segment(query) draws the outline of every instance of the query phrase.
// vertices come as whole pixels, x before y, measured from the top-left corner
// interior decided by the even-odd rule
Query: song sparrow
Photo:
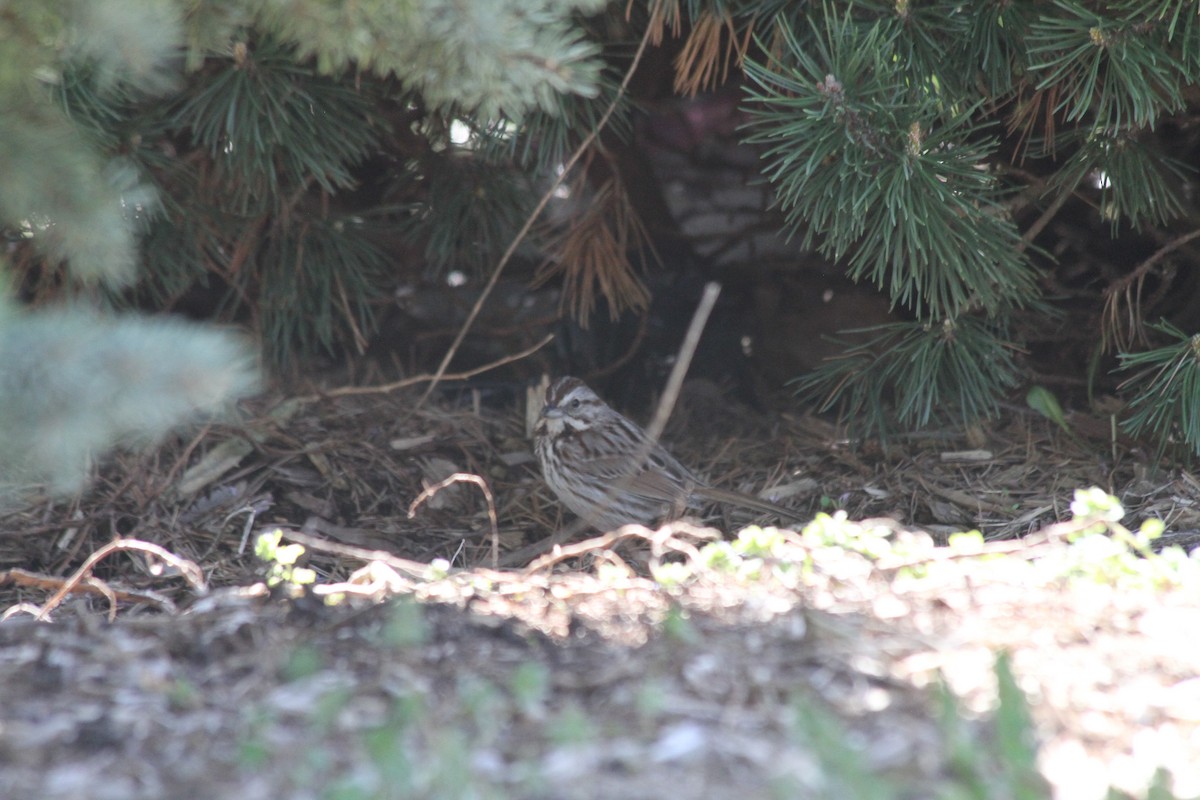
[[[750,495],[709,487],[656,442],[651,442],[641,428],[603,402],[589,387],[575,377],[561,377],[549,386],[541,412],[534,428],[534,446],[547,484],[566,507],[603,532],[630,523],[650,524],[680,516],[687,507],[698,507],[706,501],[728,503],[794,520],[803,520],[796,513]]]

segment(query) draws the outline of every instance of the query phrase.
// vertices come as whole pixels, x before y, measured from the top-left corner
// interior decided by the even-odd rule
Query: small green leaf
[[[1147,518],[1140,527],[1139,535],[1147,541],[1152,541],[1160,537],[1165,530],[1165,525],[1161,519],[1153,518]]]
[[[293,583],[300,585],[312,584],[316,582],[317,574],[314,569],[306,568],[296,568],[292,570],[290,580]]]
[[[984,538],[981,532],[975,530],[965,532],[961,532],[950,534],[947,541],[949,548],[956,553],[973,553],[982,551],[984,543]]]
[[[1071,505],[1072,514],[1077,518],[1088,517],[1097,517],[1110,522],[1117,523],[1124,517],[1125,512],[1119,500],[1098,487],[1091,487],[1087,489],[1076,490]]]
[[[282,537],[282,532],[279,528],[274,530],[264,533],[257,538],[255,546],[255,554],[261,560],[271,562],[276,561],[276,551]]]
[[[1056,396],[1043,386],[1033,386],[1027,394],[1026,401],[1031,408],[1058,425],[1066,432],[1070,433],[1070,428],[1066,422],[1063,410]]]
[[[293,565],[303,556],[305,549],[302,545],[296,544],[291,544],[276,548],[274,555],[274,559],[277,563],[285,565]]]

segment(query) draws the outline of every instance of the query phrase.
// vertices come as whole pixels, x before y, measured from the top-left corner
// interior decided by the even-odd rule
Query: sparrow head
[[[605,408],[603,401],[585,384],[577,378],[567,376],[557,379],[547,389],[537,427],[554,436],[568,428],[577,431],[585,430],[591,426],[600,412]]]

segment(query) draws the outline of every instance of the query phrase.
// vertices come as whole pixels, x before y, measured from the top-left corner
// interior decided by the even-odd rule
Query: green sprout
[[[315,583],[317,576],[316,571],[309,568],[296,566],[297,562],[305,554],[305,548],[298,544],[281,545],[283,533],[279,528],[262,534],[256,539],[255,554],[261,560],[268,563],[267,583],[270,588],[283,587],[292,595],[302,594],[305,586]]]

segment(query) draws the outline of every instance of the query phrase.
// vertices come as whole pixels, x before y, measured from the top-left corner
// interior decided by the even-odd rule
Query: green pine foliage
[[[752,85],[746,107],[751,119],[746,138],[763,146],[764,170],[788,219],[788,232],[844,266],[852,279],[869,281],[889,294],[895,306],[916,319],[909,334],[882,328],[872,347],[860,347],[800,382],[801,393],[842,409],[860,430],[881,431],[889,418],[911,426],[949,418],[969,420],[994,413],[1002,393],[1017,383],[1015,311],[1031,307],[1052,314],[1041,295],[1039,273],[1050,257],[1034,248],[1019,224],[1093,186],[1100,188],[1099,213],[1117,232],[1166,225],[1193,210],[1183,191],[1189,169],[1163,148],[1157,129],[1186,109],[1200,79],[1200,10],[1191,2],[1028,2],[864,2],[797,5],[754,23],[759,48],[744,63]],[[1163,426],[1134,421],[1131,427],[1162,433]],[[1180,419],[1158,401],[1148,401],[1172,420]],[[1200,448],[1200,434],[1187,439]]]
[[[961,316],[956,322],[946,318],[940,326],[903,322],[855,332],[872,334],[871,338],[847,349],[843,357],[819,369],[796,383],[802,391],[822,390],[830,382],[843,379],[848,387],[837,396],[860,428],[885,434],[895,421],[907,429],[922,428],[934,423],[949,423],[948,410],[974,420],[997,414],[1000,400],[1019,383],[1019,370],[1003,326],[976,316]],[[828,397],[820,410],[829,410],[835,399]]]
[[[1051,180],[1051,185],[1056,192],[1068,193],[1092,176],[1102,172],[1111,178],[1101,183],[1100,212],[1116,229],[1119,224],[1126,224],[1135,228],[1143,226],[1163,226],[1184,214],[1185,210],[1178,188],[1186,181],[1187,166],[1128,134],[1114,135],[1094,130],[1088,134]]]
[[[29,484],[45,484],[50,491],[64,495],[83,488],[96,457],[113,446],[150,443],[182,423],[215,414],[257,388],[256,365],[248,346],[226,333],[175,320],[103,315],[76,306],[25,313],[0,303],[0,441],[0,506],[19,499]]]
[[[0,48],[0,220],[12,244],[4,281],[37,303],[84,293],[89,301],[169,307],[199,291],[228,319],[251,324],[276,364],[322,349],[363,344],[395,265],[378,243],[381,221],[395,228],[406,212],[436,223],[408,231],[414,242],[428,241],[435,268],[445,268],[456,254],[496,246],[523,207],[515,176],[477,169],[465,148],[456,153],[434,134],[454,121],[506,128],[529,116],[556,114],[563,96],[598,97],[600,45],[587,37],[577,15],[599,10],[598,0],[510,0],[494,3],[297,0],[109,0],[56,4],[19,0],[5,4]],[[254,390],[256,370],[242,343],[228,334],[173,322],[98,314],[79,303],[31,314],[0,307],[0,485],[40,482],[60,493],[81,488],[96,457],[115,444],[151,441],[179,423],[217,410]],[[363,208],[354,201],[372,157],[400,156],[395,175],[412,179],[397,195],[437,184],[420,202]],[[480,194],[466,189],[472,181],[500,188]],[[441,181],[458,165],[464,181]]]
[[[1169,323],[1151,326],[1174,341],[1170,345],[1142,352],[1121,354],[1121,369],[1135,372],[1123,384],[1130,396],[1128,416],[1121,426],[1132,435],[1150,434],[1164,447],[1169,443],[1183,441],[1194,455],[1200,455],[1200,333],[1189,335]]]
[[[108,93],[148,95],[165,91],[172,83],[169,61],[180,32],[180,11],[174,6],[136,0],[107,3],[72,3],[49,7],[36,0],[20,0],[6,5],[0,61],[0,173],[4,189],[0,193],[0,222],[16,231],[52,263],[69,262],[76,279],[88,283],[127,284],[137,276],[136,210],[150,201],[151,190],[117,153],[103,153],[82,127],[76,125],[53,99],[51,91],[68,71],[87,71],[95,85]]]
[[[0,46],[0,217],[13,239],[14,283],[37,299],[76,283],[99,284],[111,302],[171,308],[198,294],[218,298],[222,318],[251,324],[276,364],[314,351],[363,346],[385,293],[402,275],[487,270],[512,239],[555,171],[617,101],[607,136],[629,136],[634,103],[617,93],[636,39],[685,37],[674,78],[683,91],[715,87],[730,73],[746,76],[744,139],[758,147],[791,235],[888,294],[904,322],[878,331],[871,349],[860,347],[800,383],[806,395],[844,411],[867,430],[987,417],[1020,379],[1021,312],[1052,313],[1042,278],[1053,257],[1033,242],[1062,203],[1099,193],[1095,211],[1116,234],[1172,225],[1196,210],[1184,189],[1192,167],[1165,148],[1163,131],[1195,108],[1200,74],[1200,13],[1191,0],[828,0],[821,2],[670,0],[607,6],[599,0],[499,0],[487,3],[368,0],[101,0],[63,5],[17,0],[6,5],[6,35]],[[639,245],[610,233],[638,229],[622,194],[583,229],[557,219],[533,231],[539,260],[565,269],[568,308],[590,309],[592,295],[645,291],[613,250]],[[1142,430],[1162,435],[1186,408],[1175,409]],[[644,303],[640,295],[607,299],[611,309]],[[618,246],[588,246],[588,231],[608,235]],[[568,262],[571,254],[591,257],[586,271]],[[603,136],[590,157],[605,158]]]
[[[514,130],[528,122],[544,130],[572,97],[576,113],[602,101],[600,49],[576,16],[600,10],[598,0],[551,0],[470,4],[433,0],[412,3],[305,0],[204,3],[107,0],[56,11],[18,2],[12,12],[29,39],[0,53],[1,103],[28,110],[0,117],[0,168],[19,172],[0,196],[0,216],[76,280],[92,277],[108,285],[110,299],[169,307],[198,286],[224,296],[223,315],[253,324],[275,363],[288,363],[294,355],[363,342],[394,267],[378,241],[397,232],[425,251],[431,272],[462,266],[479,270],[503,248],[533,200],[528,170],[513,170]],[[384,153],[394,164],[386,202],[365,208],[352,199],[370,172],[367,161]],[[453,124],[475,127],[501,146],[451,143],[448,136]],[[58,285],[43,275],[54,266],[23,252],[16,260],[25,277],[40,269],[39,287]],[[91,31],[115,31],[114,46],[137,34],[124,53],[105,51],[105,41]],[[584,134],[561,136],[570,126],[556,127],[564,149]],[[73,193],[49,192],[45,186],[76,186]],[[72,44],[63,54],[51,46],[58,40]],[[121,293],[136,276],[136,292]]]
[[[1059,99],[1053,110],[1064,114],[1067,123],[1080,123],[1101,131],[1125,131],[1152,126],[1165,114],[1183,110],[1183,89],[1195,76],[1194,67],[1179,49],[1180,40],[1193,25],[1175,26],[1184,3],[1160,3],[1158,8],[1143,2],[1081,3],[1056,0],[1053,14],[1041,14],[1029,28],[1025,42],[1028,55],[1027,67],[1038,90],[1054,88]],[[1164,18],[1172,12],[1171,22]]]
[[[351,167],[366,158],[377,144],[377,122],[366,94],[343,82],[320,75],[315,68],[298,62],[293,48],[267,37],[248,42],[237,42],[231,59],[213,59],[205,70],[191,77],[189,89],[171,112],[172,129],[189,132],[191,141],[211,159],[213,188],[224,198],[223,209],[243,216],[283,212],[295,192],[310,182],[328,193],[353,187]]]
[[[314,57],[321,72],[332,73],[352,69],[396,75],[434,108],[463,107],[484,120],[502,116],[517,117],[531,109],[556,110],[562,93],[594,94],[598,68],[596,44],[585,39],[571,18],[571,12],[596,13],[604,7],[603,0],[501,0],[485,3],[457,3],[444,0],[419,0],[403,3],[374,0],[349,3],[338,0],[258,0],[259,25],[295,45],[300,58]]]
[[[996,138],[987,136],[987,123],[975,121],[976,106],[948,110],[933,78],[904,90],[912,75],[912,65],[898,59],[897,29],[881,24],[866,25],[830,14],[801,41],[785,24],[780,31],[788,62],[747,63],[747,74],[760,88],[752,93],[750,109],[754,122],[749,141],[765,143],[765,172],[774,184],[793,230],[804,227],[806,246],[820,236],[819,249],[834,260],[844,260],[851,278],[869,280],[922,318],[953,318],[975,307],[991,313],[1027,302],[1035,290],[1032,272],[1019,254],[1020,235],[1001,207],[1007,191],[986,167],[996,151]]]
[[[423,190],[402,220],[400,230],[414,240],[423,242],[427,270],[434,274],[441,274],[451,269],[468,269],[476,273],[482,272],[511,241],[533,206],[534,194],[527,175],[498,161],[458,153],[448,146],[442,152],[427,159],[419,175],[406,177],[422,185]]]

